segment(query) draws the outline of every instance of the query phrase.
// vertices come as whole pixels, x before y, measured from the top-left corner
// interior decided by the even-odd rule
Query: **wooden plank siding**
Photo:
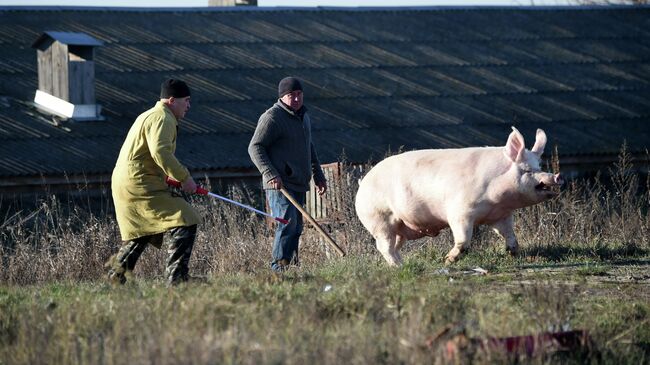
[[[324,164],[321,166],[328,184],[328,190],[323,196],[319,196],[316,187],[312,179],[310,183],[310,189],[307,193],[305,206],[307,211],[318,221],[330,220],[336,218],[337,214],[341,209],[340,178],[341,180],[341,164],[337,162],[336,163]]]
[[[317,222],[329,222],[338,219],[342,207],[341,202],[341,164],[337,162],[336,163],[324,164],[321,166],[327,180],[328,189],[324,196],[319,196],[316,189],[313,179],[310,183],[310,189],[306,194],[306,198],[305,209]],[[268,201],[265,196],[265,211],[270,213],[271,211]],[[275,221],[270,218],[266,220],[270,227],[274,227]],[[308,225],[307,219],[303,221]]]
[[[69,100],[68,75],[68,49],[67,45],[55,41],[54,44],[50,47],[52,51],[52,76],[53,84],[52,95],[67,101]]]
[[[354,197],[356,190],[353,192],[347,191],[357,186],[355,180],[361,177],[364,173],[366,169],[366,164],[356,164],[348,166],[344,169],[343,165],[339,162],[324,164],[321,166],[327,180],[328,191],[322,196],[319,197],[313,179],[310,183],[310,189],[306,194],[305,210],[318,222],[322,224],[340,223],[344,218],[344,213],[343,211],[350,202],[345,202],[344,199],[349,199]],[[271,212],[268,202],[265,197],[265,206],[266,212]],[[267,219],[268,224],[272,227],[275,225],[275,221],[271,219]],[[309,225],[306,219],[304,224]]]
[[[69,62],[69,102],[73,104],[94,104],[95,100],[94,81],[94,62],[80,59]]]
[[[43,50],[41,49],[37,50],[38,68],[38,80],[39,84],[38,89],[45,92],[49,94],[53,94],[53,88],[52,69],[51,65],[52,59],[52,51],[51,46]]]

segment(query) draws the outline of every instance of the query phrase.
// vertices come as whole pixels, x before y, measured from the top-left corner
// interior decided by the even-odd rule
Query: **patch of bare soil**
[[[493,273],[487,272],[481,268],[467,269],[463,270],[457,269],[442,269],[434,274],[441,275],[448,275],[450,281],[458,280],[470,276],[485,276],[495,280],[490,282],[484,290],[496,290],[524,285],[539,285],[580,287],[582,295],[599,296],[616,296],[628,298],[644,299],[650,301],[650,261],[641,260],[639,261],[620,261],[595,264],[591,263],[528,265],[522,266],[516,271]]]

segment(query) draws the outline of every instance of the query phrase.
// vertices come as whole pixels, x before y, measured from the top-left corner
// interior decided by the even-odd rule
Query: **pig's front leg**
[[[399,254],[397,246],[398,242],[397,240],[398,238],[397,236],[390,227],[384,227],[378,231],[375,236],[376,242],[376,246],[378,250],[382,255],[390,266],[400,266],[402,263],[401,255]]]
[[[514,232],[513,225],[513,216],[509,214],[509,216],[493,224],[492,226],[495,231],[506,240],[506,249],[510,254],[514,256],[518,253],[518,243]]]
[[[466,219],[459,219],[449,223],[452,231],[454,239],[454,246],[449,252],[446,256],[445,264],[450,264],[457,260],[460,254],[467,248],[472,237],[473,231],[473,222]]]

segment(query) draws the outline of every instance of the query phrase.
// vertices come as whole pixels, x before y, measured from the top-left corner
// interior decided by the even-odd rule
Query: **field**
[[[36,210],[5,216],[0,228],[2,269],[0,273],[0,364],[221,364],[514,363],[553,364],[557,363],[650,364],[650,203],[649,182],[630,173],[629,157],[622,153],[619,163],[612,167],[612,184],[573,182],[555,200],[519,211],[514,219],[522,253],[515,259],[506,254],[502,240],[486,228],[480,228],[467,255],[450,267],[442,264],[452,241],[448,229],[439,236],[408,243],[403,253],[406,265],[397,269],[388,267],[374,248],[371,239],[353,214],[354,184],[343,190],[343,223],[329,227],[348,255],[341,259],[331,252],[313,229],[307,229],[301,244],[300,263],[281,277],[272,276],[268,269],[271,240],[270,226],[239,208],[206,200],[195,200],[205,219],[197,239],[190,268],[198,280],[168,289],[162,279],[165,252],[150,248],[144,253],[129,284],[115,288],[104,281],[103,262],[118,249],[119,239],[114,217],[107,213],[91,214],[79,200],[44,199]],[[564,347],[538,338],[533,350],[489,345],[508,337],[560,332],[582,330],[580,340]],[[228,194],[237,199],[247,199],[249,192],[234,190]]]

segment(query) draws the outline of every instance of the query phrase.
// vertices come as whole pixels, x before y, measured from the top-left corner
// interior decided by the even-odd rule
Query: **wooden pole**
[[[321,227],[311,216],[291,195],[283,186],[280,190],[285,197],[298,209],[301,213],[316,229],[326,240],[335,250],[341,257],[345,256],[345,253],[336,243]]]

